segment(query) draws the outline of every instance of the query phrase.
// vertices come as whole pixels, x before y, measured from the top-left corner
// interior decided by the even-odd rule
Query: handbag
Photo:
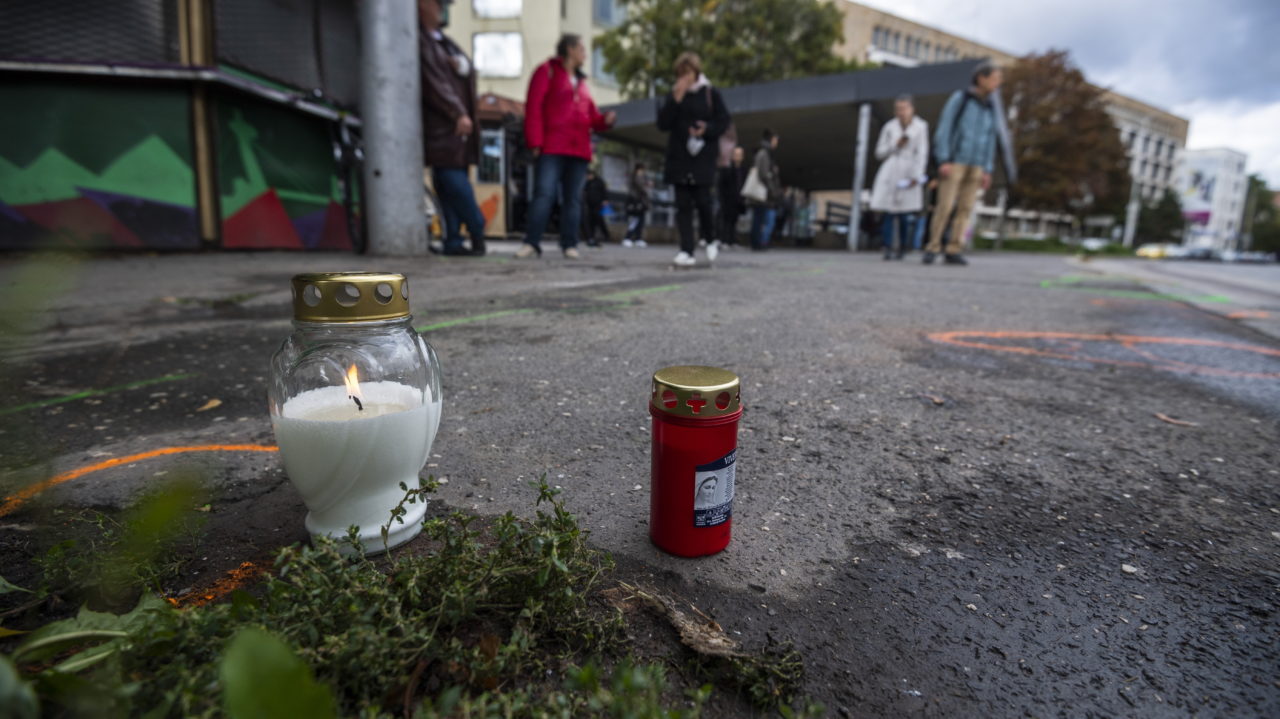
[[[757,168],[752,167],[749,171],[740,193],[742,197],[759,203],[765,203],[768,198],[768,190],[760,178]]]

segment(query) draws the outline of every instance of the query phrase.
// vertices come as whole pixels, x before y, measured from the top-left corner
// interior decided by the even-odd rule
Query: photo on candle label
[[[732,503],[736,476],[736,449],[733,452],[714,462],[696,467],[693,485],[694,527],[707,527],[719,525],[727,521],[731,516]]]

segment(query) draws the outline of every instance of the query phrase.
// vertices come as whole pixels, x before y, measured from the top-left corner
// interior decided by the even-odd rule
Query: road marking
[[[1042,280],[1040,284],[1041,288],[1050,289],[1063,289],[1120,298],[1170,301],[1198,303],[1230,303],[1230,299],[1221,295],[1193,295],[1160,293],[1142,290],[1132,290],[1110,289],[1079,286],[1081,282],[1105,279],[1097,277],[1068,276],[1063,278]]]
[[[239,452],[251,451],[264,452],[277,452],[279,447],[266,445],[238,444],[222,445],[203,445],[167,447],[103,461],[95,464],[62,473],[27,487],[6,498],[0,506],[0,518],[15,511],[32,498],[48,489],[91,473],[160,456],[197,452],[212,452],[216,451]]]
[[[1270,312],[1259,310],[1242,310],[1229,313],[1225,316],[1230,319],[1266,319],[1270,318]]]
[[[227,572],[206,589],[192,591],[177,597],[166,597],[166,601],[178,608],[206,605],[255,580],[267,573],[269,567],[247,561],[242,563],[237,567]]]
[[[1027,331],[952,331],[931,333],[927,336],[931,341],[970,348],[1068,360],[1152,369],[1160,369],[1183,373],[1257,379],[1280,379],[1280,372],[1244,372],[1188,363],[1152,354],[1141,345],[1164,345],[1220,348],[1280,358],[1280,350],[1260,346],[1194,338]],[[1070,347],[1071,352],[1051,351],[1034,347],[996,344],[980,341],[995,339],[1023,339],[1110,343],[1117,344],[1149,361],[1124,360],[1075,354],[1084,350],[1083,343]]]
[[[532,313],[534,310],[530,308],[522,308],[518,309],[505,310],[449,320],[417,328],[415,328],[417,332],[423,333],[455,326],[513,315]]]
[[[27,410],[64,403],[86,398],[167,382],[182,380],[196,376],[194,373],[185,373],[165,376],[157,378],[133,382],[95,390],[88,390],[61,397],[38,401],[6,408],[0,410],[0,417]]]
[[[684,285],[678,284],[665,285],[633,290],[623,291],[602,296],[597,299],[608,302],[622,302],[643,295],[669,292],[682,289]]]

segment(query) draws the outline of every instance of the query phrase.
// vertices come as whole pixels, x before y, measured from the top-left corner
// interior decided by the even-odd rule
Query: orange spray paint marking
[[[262,452],[278,452],[277,446],[244,444],[214,445],[168,447],[103,461],[92,465],[65,472],[25,488],[6,498],[0,506],[0,518],[15,511],[32,498],[48,489],[91,473],[160,456],[197,452],[212,452],[216,451],[237,452],[253,451]]]
[[[1232,312],[1226,315],[1229,319],[1267,319],[1271,316],[1269,312],[1260,310],[1242,310]]]
[[[1172,346],[1220,348],[1280,358],[1280,350],[1260,346],[1194,338],[1027,331],[951,331],[927,334],[930,341],[971,348],[1059,359],[1219,376],[1258,379],[1280,379],[1280,372],[1246,372],[1188,363],[1158,356],[1139,346]],[[1072,352],[1054,351],[1034,347],[996,344],[984,340],[1021,339],[1110,343],[1118,344],[1149,361],[1112,359],[1072,353],[1083,350],[1083,345],[1067,347]]]
[[[236,568],[229,571],[207,589],[190,592],[177,597],[165,598],[171,605],[180,608],[202,606],[210,603],[258,579],[267,571],[267,567],[251,562],[243,562]]]

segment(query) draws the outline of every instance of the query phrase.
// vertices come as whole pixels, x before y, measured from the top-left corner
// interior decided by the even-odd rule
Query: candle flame
[[[363,410],[363,397],[358,380],[358,371],[354,364],[349,367],[344,379],[348,395],[356,404],[359,409]]]

